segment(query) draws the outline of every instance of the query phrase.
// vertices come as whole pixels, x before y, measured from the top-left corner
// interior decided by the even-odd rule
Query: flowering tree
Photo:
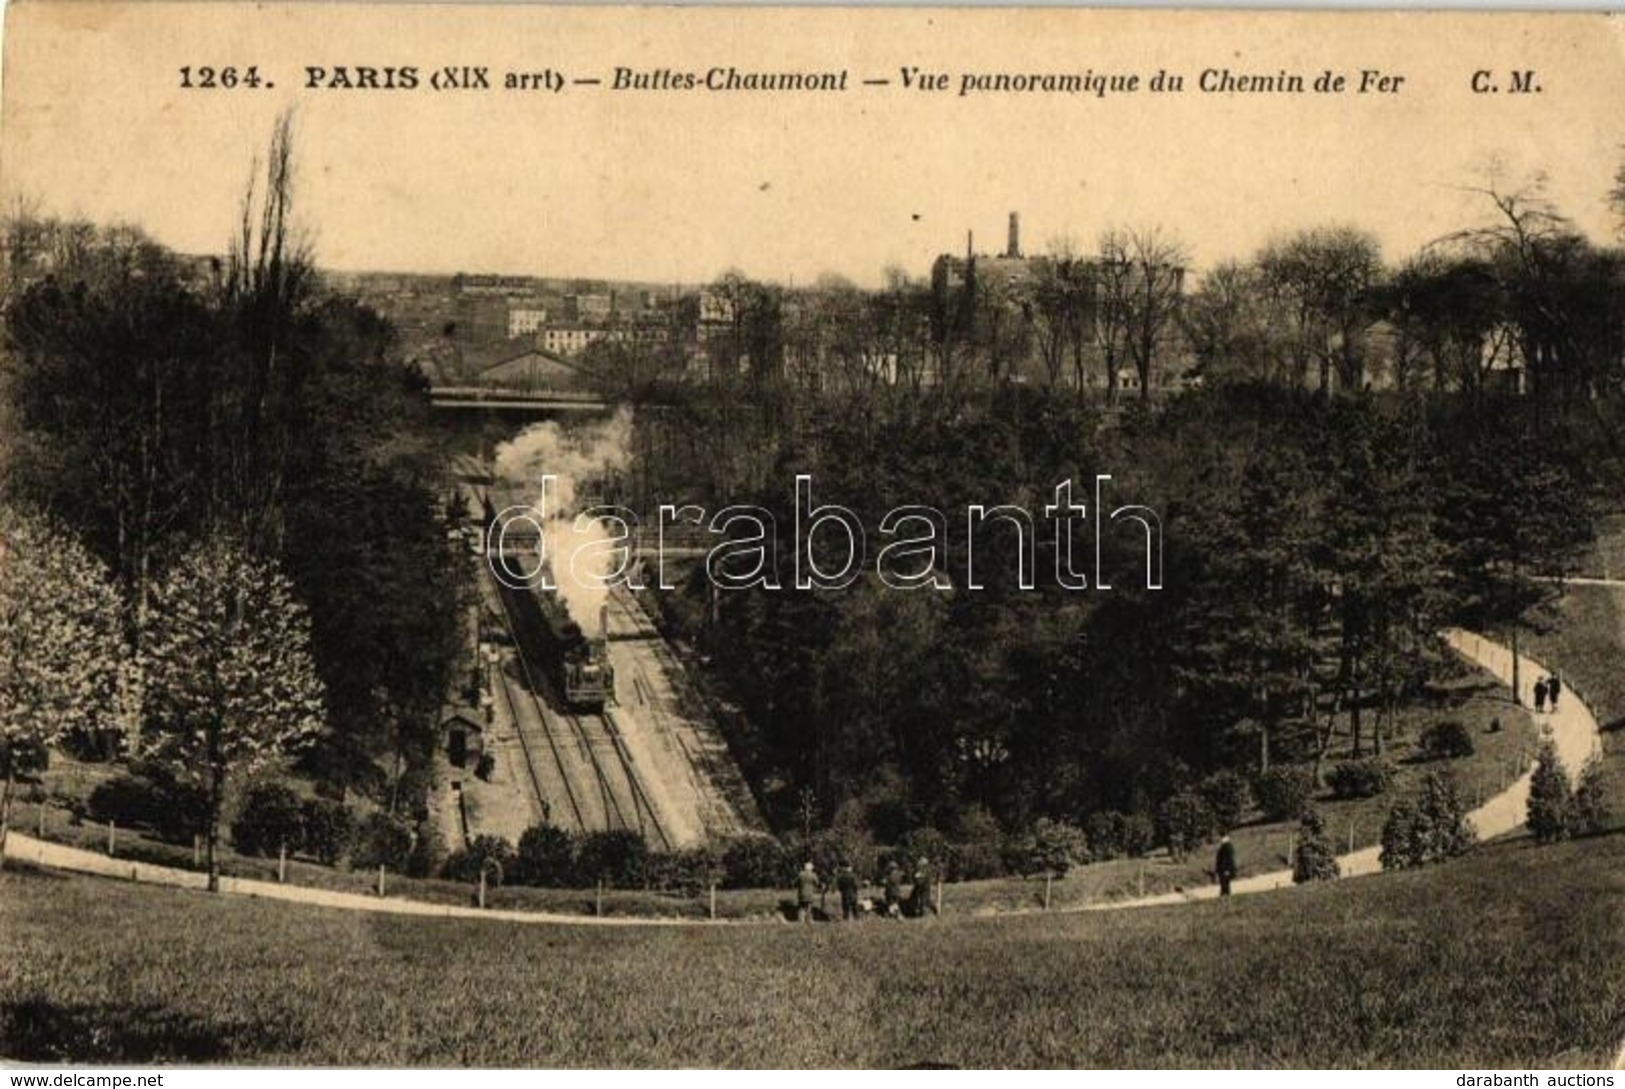
[[[178,777],[199,787],[207,800],[208,889],[218,891],[219,873],[217,851],[222,806],[228,777],[248,775],[313,740],[323,725],[323,692],[310,651],[310,622],[285,576],[270,562],[251,557],[234,541],[216,537],[188,549],[159,580],[145,622],[137,658],[143,691],[142,747],[145,754],[169,767]]]
[[[59,525],[0,506],[0,776],[0,865],[18,775],[43,767],[47,748],[72,728],[104,728],[116,713],[122,646],[118,633],[119,599],[103,567]]]

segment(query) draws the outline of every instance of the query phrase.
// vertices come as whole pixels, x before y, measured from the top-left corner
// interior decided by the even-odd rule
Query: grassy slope
[[[930,1060],[970,1066],[1555,1066],[1601,1064],[1625,1030],[1625,835],[1550,848],[1504,842],[1448,867],[1170,909],[1010,919],[652,931],[619,931],[386,918],[18,871],[0,877],[0,1053],[23,1059],[343,1064],[791,1066],[898,1065]]]

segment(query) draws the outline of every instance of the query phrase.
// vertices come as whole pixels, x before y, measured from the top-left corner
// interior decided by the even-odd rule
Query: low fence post
[[[477,901],[479,909],[484,910],[486,906],[486,901],[487,883],[485,870],[483,865],[479,873],[478,886],[478,899]]]
[[[602,903],[604,882],[602,878],[599,878],[596,885],[595,902],[595,917],[602,917]]]
[[[114,857],[116,848],[116,825],[114,820],[110,818],[108,822],[108,841],[107,852],[109,857]]]
[[[37,838],[43,839],[46,832],[46,817],[47,803],[42,800],[39,805],[37,817]]]
[[[716,919],[716,883],[714,880],[709,883],[709,917],[712,921]]]
[[[1043,907],[1046,912],[1050,910],[1051,904],[1051,889],[1053,877],[1052,873],[1046,871],[1044,894]]]
[[[279,884],[286,884],[287,851],[285,842],[279,846],[278,875],[277,879]]]
[[[386,886],[385,879],[385,865],[380,863],[378,867],[377,882],[377,895],[382,899],[385,895]]]
[[[201,836],[194,833],[193,840],[193,862],[194,870],[201,869],[202,865],[202,849]]]

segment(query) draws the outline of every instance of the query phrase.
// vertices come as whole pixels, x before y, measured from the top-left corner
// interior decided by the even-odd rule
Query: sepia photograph
[[[1602,13],[15,0],[4,12],[0,148],[0,1059],[15,1085],[93,1085],[16,1074],[99,1068],[177,1071],[411,1070],[1448,1070],[1455,1085],[1613,1087],[1625,1051],[1625,19]]]

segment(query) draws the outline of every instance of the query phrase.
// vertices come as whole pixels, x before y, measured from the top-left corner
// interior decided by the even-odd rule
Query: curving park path
[[[219,888],[224,893],[368,912],[443,918],[471,918],[533,924],[629,927],[718,925],[718,921],[651,917],[603,917],[445,905],[222,876]],[[4,849],[7,857],[56,869],[198,890],[205,888],[205,874],[119,859],[30,837],[11,829]],[[1565,765],[1574,777],[1601,742],[1597,722],[1590,709],[1571,690],[1564,693],[1557,711],[1534,716],[1539,724],[1550,731]],[[1488,839],[1510,832],[1524,824],[1532,772],[1527,774],[1469,814],[1481,838]],[[1512,653],[1508,648],[1474,633],[1453,628],[1442,635],[1453,649],[1506,684],[1512,683]],[[1108,910],[1175,904],[1218,897],[1214,885],[1195,889],[1133,899],[1100,902],[1059,909],[1056,913]],[[1291,870],[1280,870],[1239,879],[1232,884],[1232,893],[1243,896],[1292,886]],[[1338,857],[1344,879],[1380,872],[1380,847],[1373,846]],[[1522,694],[1525,704],[1533,704],[1533,681],[1549,672],[1543,664],[1520,654]],[[728,925],[751,925],[749,920],[729,921]]]
[[[1556,712],[1530,713],[1543,733],[1549,731],[1565,768],[1575,780],[1588,758],[1601,747],[1600,728],[1590,708],[1570,689],[1564,689]],[[1533,769],[1468,814],[1482,841],[1514,831],[1525,822]],[[1506,686],[1512,684],[1514,658],[1510,649],[1478,634],[1458,629],[1444,631],[1443,638],[1456,652],[1493,675]],[[1074,912],[1172,904],[1218,897],[1218,889],[1211,885],[1189,890],[1108,903],[1090,904],[1061,909]],[[1338,856],[1341,878],[1357,877],[1381,872],[1379,845]],[[1238,879],[1232,883],[1232,894],[1250,894],[1292,886],[1292,871],[1284,869]],[[1536,680],[1551,673],[1551,669],[1525,655],[1519,655],[1520,697],[1525,706],[1534,706],[1533,687]]]

